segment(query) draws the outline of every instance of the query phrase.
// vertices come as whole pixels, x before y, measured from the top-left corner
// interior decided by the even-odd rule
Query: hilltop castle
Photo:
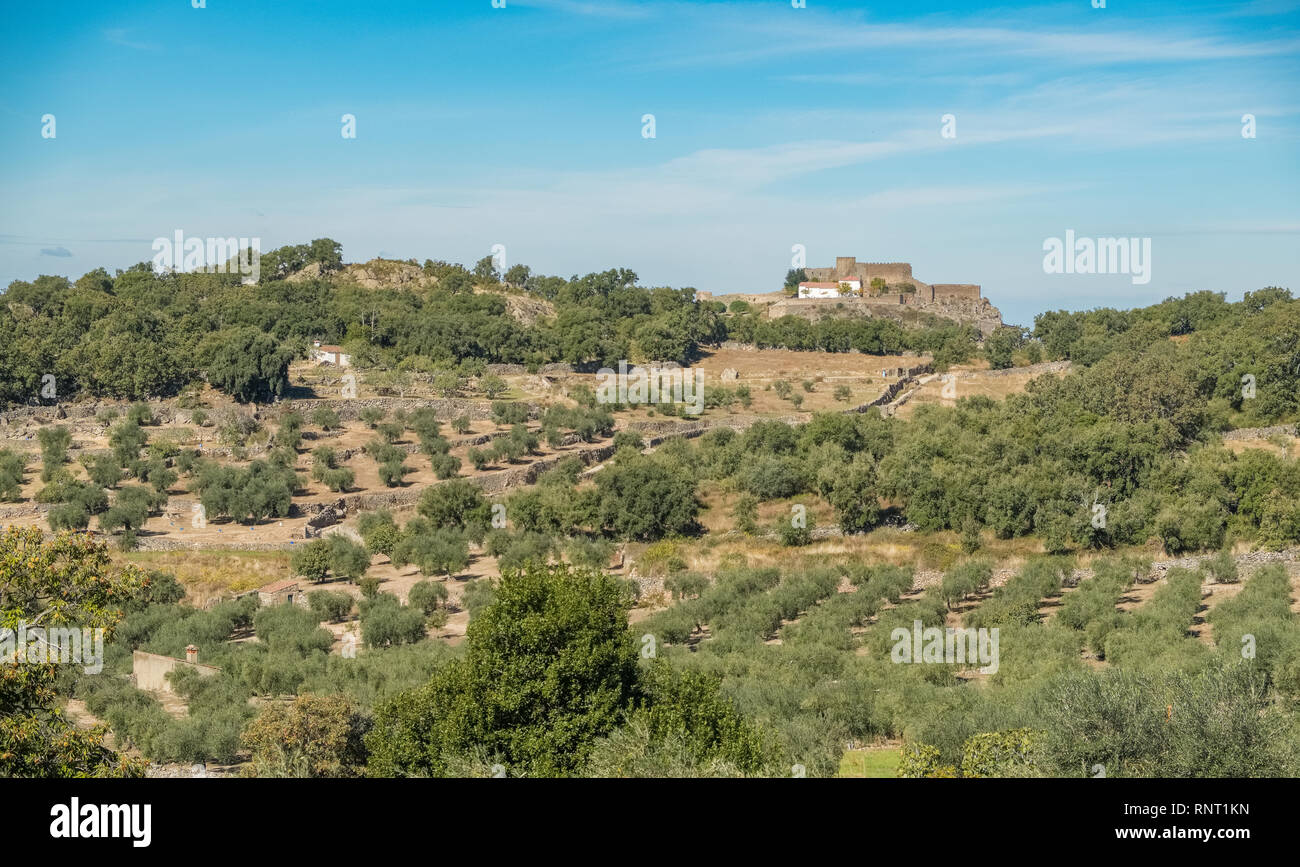
[[[963,299],[973,301],[981,300],[981,287],[976,284],[926,284],[913,277],[911,263],[858,263],[855,257],[837,257],[835,267],[804,268],[808,282],[837,284],[844,282],[859,284],[865,292],[877,278],[884,281],[886,289],[885,295],[914,295],[913,301],[901,300],[894,302],[902,304],[932,302],[947,299]]]
[[[905,325],[929,314],[976,326],[983,335],[988,336],[1002,324],[1000,311],[982,296],[980,284],[928,284],[914,278],[911,263],[876,263],[858,262],[855,257],[837,257],[835,267],[805,268],[806,282],[800,284],[797,297],[780,296],[766,305],[766,315],[770,318],[792,315],[812,319],[834,316],[864,315],[891,318]]]
[[[748,302],[770,320],[790,315],[812,320],[834,317],[868,316],[890,318],[906,326],[925,322],[931,315],[974,326],[986,337],[1002,325],[1000,311],[982,296],[980,284],[927,284],[914,278],[911,263],[860,263],[853,257],[837,257],[835,267],[803,268],[806,278],[796,297],[788,297],[785,292],[725,294],[715,299],[712,292],[696,291],[698,301],[729,299]]]

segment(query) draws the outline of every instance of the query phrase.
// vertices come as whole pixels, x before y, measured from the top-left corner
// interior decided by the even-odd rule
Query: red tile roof
[[[295,579],[281,579],[259,588],[259,593],[275,593],[290,589],[297,587],[298,583]]]

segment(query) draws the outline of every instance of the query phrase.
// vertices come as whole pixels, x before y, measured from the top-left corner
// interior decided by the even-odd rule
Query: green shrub
[[[347,593],[325,590],[308,591],[307,598],[312,611],[319,619],[334,622],[339,622],[349,618],[354,602],[352,597]]]
[[[446,585],[440,583],[424,580],[412,585],[408,593],[408,603],[413,606],[423,611],[425,615],[431,614],[441,605],[446,603],[448,596]]]

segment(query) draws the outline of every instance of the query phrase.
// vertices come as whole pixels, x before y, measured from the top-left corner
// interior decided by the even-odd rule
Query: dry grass
[[[783,500],[775,500],[759,503],[757,510],[757,524],[762,532],[789,518],[794,504],[803,505],[814,527],[836,524],[835,511],[814,495],[806,494]],[[733,529],[735,525],[733,514],[736,503],[742,494],[721,485],[706,482],[701,484],[699,498],[704,506],[698,519],[709,533],[724,533]]]
[[[889,381],[881,378],[881,369],[914,366],[927,360],[919,357],[873,356],[856,353],[801,352],[773,349],[756,351],[718,349],[706,351],[690,368],[704,372],[704,388],[747,386],[753,402],[748,409],[737,403],[728,409],[705,410],[704,419],[729,414],[783,416],[820,411],[839,411],[871,401],[880,395]],[[555,386],[549,390],[531,392],[530,398],[553,397],[581,383],[595,390],[600,381],[596,374],[567,374],[549,377]],[[639,406],[619,415],[620,420],[633,421],[660,420],[665,417],[652,406]],[[790,400],[781,398],[771,386],[779,380],[785,380],[804,400],[798,409]],[[734,368],[739,378],[730,384],[721,382],[722,371]],[[847,386],[851,396],[846,400],[838,400],[833,396],[837,386]],[[513,378],[523,389],[528,378]],[[810,393],[803,386],[805,379],[811,382],[813,389]]]
[[[1016,372],[994,376],[988,371],[986,361],[976,365],[955,365],[949,372],[956,375],[955,386],[956,398],[984,396],[1000,401],[1013,394],[1022,393],[1029,381],[1043,374],[1030,372]],[[909,398],[897,409],[896,416],[909,419],[919,405],[927,404],[954,405],[955,399],[943,398],[944,381],[936,378],[915,390]]]
[[[958,534],[948,531],[929,533],[906,531],[892,527],[882,527],[865,534],[835,537],[817,541],[803,547],[787,548],[776,539],[753,537],[736,534],[723,537],[713,535],[674,542],[673,554],[685,562],[689,570],[711,574],[728,566],[742,564],[755,568],[776,567],[784,571],[797,571],[835,563],[854,562],[911,566],[920,571],[943,571],[967,556],[961,550]],[[999,568],[1015,569],[1031,556],[1043,553],[1041,541],[1031,538],[998,540],[986,535],[978,555],[988,557]],[[629,561],[638,562],[645,551],[645,546],[628,546]]]
[[[290,551],[189,550],[185,551],[141,551],[113,554],[119,561],[135,565],[147,570],[156,570],[172,573],[186,587],[190,602],[201,604],[213,598],[255,589],[273,581],[293,576]]]
[[[1300,456],[1300,438],[1281,434],[1277,434],[1264,439],[1242,440],[1225,440],[1224,446],[1235,454],[1240,454],[1251,449],[1263,450],[1277,457],[1294,459]]]

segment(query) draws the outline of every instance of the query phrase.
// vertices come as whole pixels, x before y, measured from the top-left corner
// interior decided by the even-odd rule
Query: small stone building
[[[260,604],[264,606],[286,603],[302,605],[306,604],[305,594],[300,592],[298,580],[292,579],[282,579],[261,587],[257,592]]]

